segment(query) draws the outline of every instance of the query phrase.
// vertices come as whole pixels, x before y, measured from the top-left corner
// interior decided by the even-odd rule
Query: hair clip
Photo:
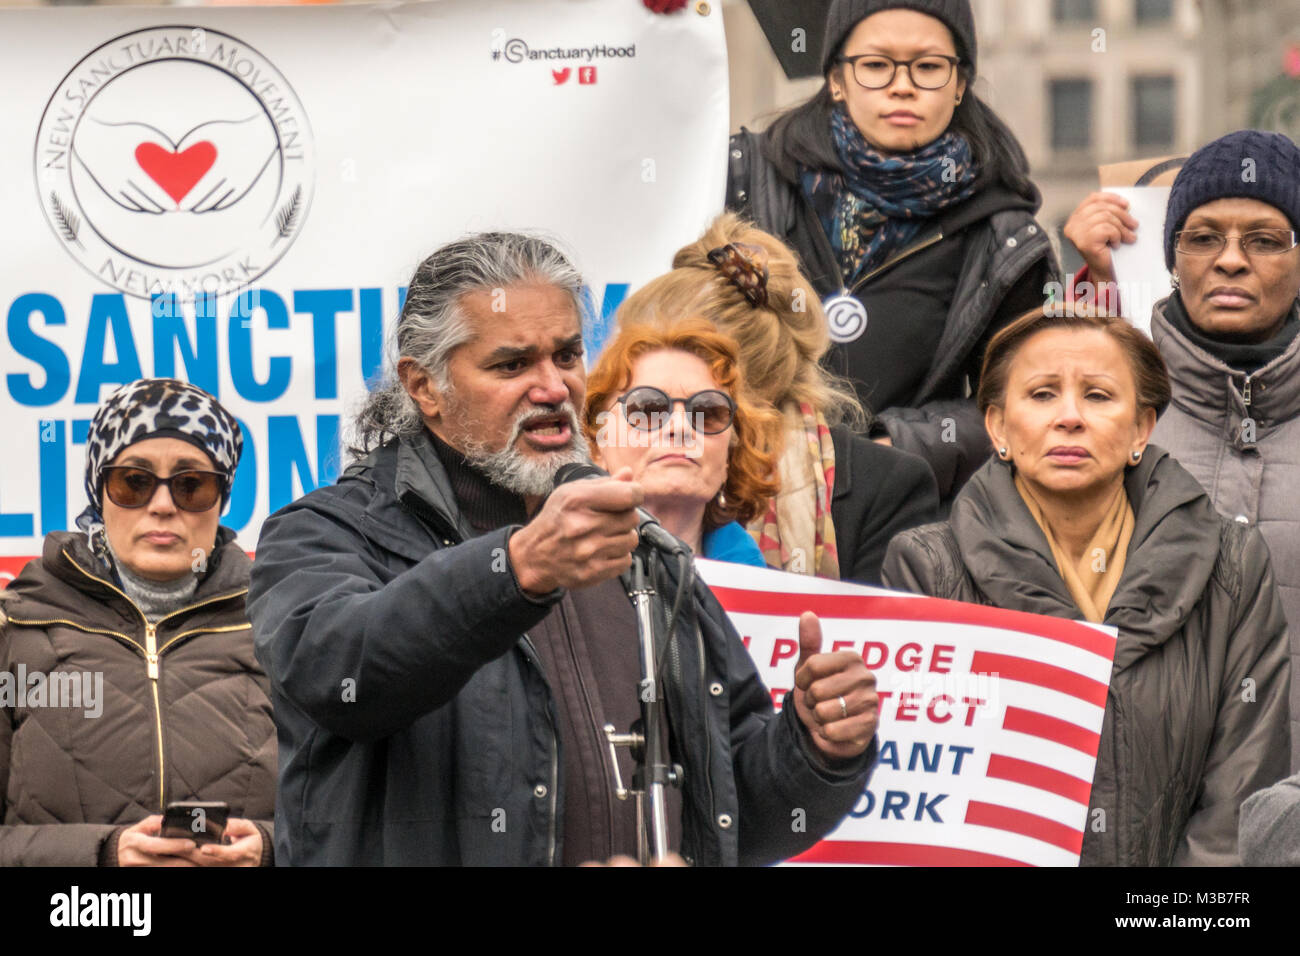
[[[766,250],[759,246],[739,243],[730,243],[710,251],[706,257],[729,280],[738,287],[753,307],[766,306],[768,301],[767,283],[770,275]]]

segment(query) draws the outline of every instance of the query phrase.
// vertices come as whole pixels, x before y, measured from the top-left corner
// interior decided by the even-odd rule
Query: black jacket
[[[336,485],[316,490],[271,516],[262,529],[249,598],[258,655],[271,678],[281,757],[276,826],[277,861],[283,864],[552,864],[562,858],[563,787],[554,700],[526,631],[549,613],[560,593],[540,602],[522,593],[505,558],[509,527],[472,538],[429,440],[390,443],[347,471]],[[810,846],[849,812],[863,789],[876,746],[842,771],[821,762],[789,705],[778,718],[739,637],[706,586],[698,584],[694,604],[695,630],[679,642],[681,674],[666,690],[676,759],[685,767],[682,852],[700,865],[760,864],[787,858]]]
[[[937,520],[939,503],[933,475],[923,458],[885,446],[853,433],[842,425],[830,428],[835,454],[835,471],[832,501],[832,516],[839,553],[840,578],[878,586],[886,550],[893,537],[902,531]]]
[[[826,361],[830,368],[852,381],[864,406],[872,410],[897,447],[921,455],[933,468],[941,498],[947,503],[992,450],[973,398],[985,346],[993,334],[1017,316],[1042,304],[1045,285],[1061,277],[1046,231],[1033,219],[1040,200],[1019,195],[993,185],[938,216],[911,243],[849,290],[867,307],[867,324],[891,322],[908,333],[929,323],[933,334],[928,347],[900,343],[891,351],[892,338],[873,340],[867,336],[835,345]],[[731,138],[726,205],[787,243],[800,257],[805,275],[823,299],[840,293],[844,287],[832,246],[800,184],[785,178],[763,152],[763,134],[743,130]],[[878,370],[903,368],[914,369],[906,388],[886,397],[876,393]]]

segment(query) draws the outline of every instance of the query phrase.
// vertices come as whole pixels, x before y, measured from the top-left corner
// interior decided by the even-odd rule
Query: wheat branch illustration
[[[276,220],[279,231],[279,238],[288,238],[296,227],[301,205],[301,186],[297,186],[287,203],[277,212]]]
[[[80,226],[80,220],[76,213],[66,207],[59,198],[55,192],[51,192],[50,197],[53,209],[53,213],[61,236],[67,241],[81,245],[78,239],[78,233]]]

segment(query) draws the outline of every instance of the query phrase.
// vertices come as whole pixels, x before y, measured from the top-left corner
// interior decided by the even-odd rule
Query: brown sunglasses
[[[128,466],[110,466],[104,468],[104,490],[110,500],[119,507],[133,509],[145,507],[152,499],[159,484],[167,487],[173,502],[179,509],[191,512],[204,512],[215,506],[220,500],[226,484],[225,475],[219,472],[195,470],[180,471],[165,479],[143,468]]]

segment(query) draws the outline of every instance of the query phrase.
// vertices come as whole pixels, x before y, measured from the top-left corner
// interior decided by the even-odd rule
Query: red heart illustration
[[[149,141],[136,146],[135,157],[139,165],[178,205],[215,162],[217,155],[216,145],[208,141],[201,141],[180,152],[173,152]]]

